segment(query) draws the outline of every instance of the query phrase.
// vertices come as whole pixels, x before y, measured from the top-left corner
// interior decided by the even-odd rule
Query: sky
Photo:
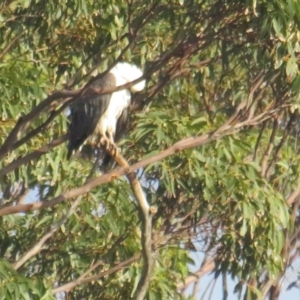
[[[282,291],[278,300],[300,300],[300,286],[292,288],[288,291],[287,288],[291,283],[296,281],[298,277],[298,281],[300,284],[300,258],[293,263],[292,268],[289,268],[286,273],[283,282],[283,286]],[[212,274],[207,274],[201,278],[200,283],[198,286],[198,291],[196,300],[209,300],[210,290],[205,294],[204,299],[202,296],[206,289],[208,284],[210,284],[215,275]],[[194,261],[196,265],[190,265],[190,271],[193,272],[198,271],[201,265],[204,255],[202,252],[198,251],[199,252],[191,252],[191,257]],[[217,281],[214,287],[210,300],[221,300],[223,296],[222,281],[220,277]],[[233,293],[234,288],[237,282],[233,281],[229,275],[228,278],[228,291],[229,295],[227,300],[238,300],[237,295]],[[35,189],[29,193],[25,202],[30,203],[37,201],[37,190]],[[186,295],[192,294],[193,290],[193,285],[192,283],[186,291]],[[201,248],[200,244],[195,243],[195,246]]]
[[[300,258],[293,263],[293,268],[288,269],[284,278],[282,291],[280,295],[279,300],[300,300],[300,288],[295,287],[289,290],[286,289],[291,283],[297,280],[298,276],[300,280]],[[198,286],[198,291],[196,300],[208,300],[209,296],[210,290],[202,297],[204,292],[208,285],[215,276],[211,274],[207,274],[201,278],[200,282]],[[191,252],[191,256],[195,263],[195,265],[191,265],[190,267],[191,273],[199,270],[202,261],[204,257],[204,254],[200,252]],[[211,300],[222,300],[223,294],[222,281],[221,276],[217,281],[214,287],[212,294]],[[233,293],[236,282],[233,281],[229,275],[228,277],[228,292],[229,294],[227,300],[238,300],[237,295]],[[192,284],[189,289],[188,288],[185,295],[190,295],[194,289]]]

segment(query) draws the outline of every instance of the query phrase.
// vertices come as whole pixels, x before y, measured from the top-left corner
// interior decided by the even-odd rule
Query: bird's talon
[[[107,143],[107,139],[105,137],[101,137],[100,142],[101,145],[106,145]]]
[[[123,128],[127,122],[130,103],[130,98],[128,99],[129,91],[135,92],[139,92],[143,90],[146,84],[145,80],[139,82],[127,89],[109,94],[104,95],[98,94],[104,89],[108,87],[115,87],[120,78],[125,83],[135,80],[143,76],[143,72],[137,66],[122,62],[113,67],[104,77],[94,81],[85,92],[81,95],[71,111],[71,121],[68,132],[69,139],[67,159],[69,159],[73,152],[77,150],[81,145],[86,143],[90,144],[92,148],[99,148],[103,153],[105,149],[112,153],[113,150],[116,156],[119,150],[115,145],[115,136],[122,136]],[[127,99],[125,104],[124,96]],[[92,128],[93,126],[93,132],[90,132]],[[121,126],[116,126],[120,123]],[[56,102],[54,106],[58,104]]]
[[[114,143],[110,142],[109,144],[109,148],[106,150],[109,150],[111,152],[112,156],[116,156],[119,152],[120,151],[119,149]]]
[[[107,137],[103,136],[104,137],[101,137],[100,141],[101,145],[105,146],[105,149],[108,150],[109,150],[111,142],[110,141]]]

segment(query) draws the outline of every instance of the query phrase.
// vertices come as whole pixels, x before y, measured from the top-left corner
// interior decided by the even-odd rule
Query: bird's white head
[[[112,68],[110,72],[114,74],[116,78],[116,80],[117,86],[133,81],[143,76],[143,73],[141,69],[140,69],[136,66],[135,65],[124,62],[119,62],[121,63],[118,63]],[[136,84],[130,87],[131,92],[137,92],[141,91],[145,88],[146,82],[144,79]]]

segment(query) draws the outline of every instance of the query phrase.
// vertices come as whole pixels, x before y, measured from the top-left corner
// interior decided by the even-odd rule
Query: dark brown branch
[[[53,141],[39,149],[32,152],[21,158],[15,160],[8,165],[4,167],[0,170],[0,178],[11,172],[16,169],[22,165],[29,163],[32,160],[40,158],[40,157],[48,152],[52,149],[61,144],[67,140],[67,135],[65,135]]]
[[[275,165],[279,157],[280,152],[284,145],[292,129],[292,126],[294,122],[296,117],[296,113],[293,113],[286,127],[285,131],[281,140],[278,146],[276,147],[275,152],[273,155],[272,161],[270,163],[266,171],[265,177],[268,179],[273,171]]]
[[[267,163],[272,151],[274,146],[274,142],[276,135],[278,127],[278,119],[276,118],[274,118],[272,132],[269,141],[268,146],[263,156],[261,164],[261,176],[264,177],[265,177],[267,169]]]
[[[100,95],[109,94],[129,87],[146,78],[143,76],[138,79],[120,86],[111,88],[100,89],[94,90],[95,89],[90,90],[85,87],[74,91],[64,90],[54,92],[53,94],[49,96],[37,106],[29,113],[26,116],[20,117],[17,123],[13,129],[0,149],[0,160],[9,152],[16,149],[14,146],[15,144],[20,145],[16,143],[19,135],[28,128],[32,120],[42,113],[48,109],[48,110],[52,109],[51,105],[57,100],[63,98],[74,97],[71,102],[76,101],[77,97],[81,95],[84,91],[96,93]]]
[[[253,159],[255,162],[257,155],[257,153],[261,139],[262,139],[263,133],[265,129],[268,122],[266,121],[267,122],[263,122],[262,126],[257,139],[256,142],[254,150]]]
[[[32,138],[46,129],[54,119],[57,116],[66,109],[67,106],[69,106],[69,102],[68,99],[60,103],[63,104],[59,109],[52,111],[46,121],[44,122],[39,126],[31,131],[25,136],[18,141],[13,145],[13,149],[17,149],[18,148],[22,145],[26,143]]]
[[[47,109],[50,110],[52,103],[57,100],[61,98],[75,97],[81,93],[83,89],[78,89],[80,90],[72,91],[64,90],[55,92],[51,95],[47,97],[47,98],[34,108],[33,107],[32,111],[25,116],[20,117],[17,123],[13,129],[0,149],[0,160],[9,152],[13,149],[13,145],[15,144],[17,140],[19,135],[27,129],[33,119],[35,118]]]
[[[18,35],[14,38],[12,40],[2,51],[0,54],[0,61],[4,55],[9,51],[14,44],[23,34],[23,31],[22,33]]]

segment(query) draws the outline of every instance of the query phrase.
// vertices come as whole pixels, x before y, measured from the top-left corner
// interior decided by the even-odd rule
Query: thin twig
[[[262,159],[261,166],[261,176],[264,177],[265,177],[267,169],[267,163],[273,149],[276,135],[278,128],[278,119],[276,118],[274,118],[272,132],[269,141],[267,149],[266,149]]]
[[[41,251],[45,243],[49,238],[53,236],[56,231],[63,225],[74,212],[77,207],[79,204],[83,196],[81,195],[77,197],[77,198],[72,204],[70,208],[66,214],[58,221],[51,227],[50,231],[45,234],[41,239],[22,256],[18,261],[13,264],[13,268],[16,270],[20,268],[23,264]],[[97,163],[98,165],[98,160],[96,160],[85,182],[88,182],[92,176],[94,171],[94,167]]]
[[[184,279],[184,282],[179,282],[181,283],[177,284],[177,289],[179,290],[183,289],[192,283],[196,282],[197,281],[204,275],[213,270],[215,266],[214,258],[212,258],[208,260],[207,261],[198,271],[191,273],[193,274],[189,276]]]
[[[280,152],[285,144],[286,141],[292,129],[292,126],[295,120],[297,114],[293,113],[286,127],[282,138],[280,142],[276,148],[271,161],[266,171],[265,178],[268,179],[273,171],[275,165],[279,157],[280,153]]]
[[[67,140],[67,135],[64,135],[52,141],[48,144],[44,146],[39,149],[32,152],[26,155],[25,156],[15,160],[6,166],[1,169],[0,170],[0,178],[13,171],[22,165],[24,165],[28,163],[32,160],[40,158],[43,155],[47,153],[52,149],[61,144]]]
[[[106,271],[100,272],[99,274],[85,278],[79,279],[77,279],[52,290],[52,294],[55,294],[61,292],[68,291],[81,284],[90,283],[88,282],[96,281],[103,277],[107,276],[125,268],[135,261],[137,261],[141,256],[140,252],[136,254],[132,257],[120,263]]]
[[[103,266],[105,263],[105,258],[110,256],[117,248],[127,237],[128,236],[130,231],[126,231],[128,232],[124,234],[117,239],[106,254],[102,256],[102,259],[97,261],[98,262],[93,262],[91,266],[75,280],[71,282],[61,285],[54,290],[61,289],[58,291],[63,292],[61,291],[67,292],[71,290],[81,283],[81,281],[85,278],[93,271],[100,266]],[[137,259],[141,256],[141,254],[137,254],[139,255]]]
[[[0,61],[4,55],[9,51],[14,44],[23,34],[23,32],[21,33],[14,38],[12,40],[2,51],[0,54]]]

